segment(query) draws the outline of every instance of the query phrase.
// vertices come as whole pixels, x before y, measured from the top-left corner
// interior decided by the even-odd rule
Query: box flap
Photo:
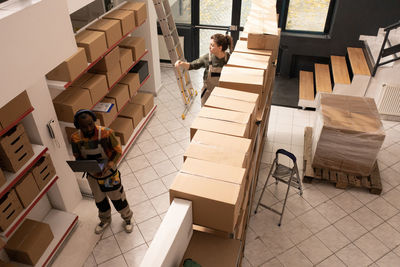
[[[90,30],[107,31],[108,30],[114,26],[118,24],[120,24],[120,22],[119,20],[107,19],[100,19],[88,27],[89,31]]]
[[[133,14],[132,13],[132,12],[128,10],[117,9],[105,15],[104,18],[119,19],[121,20]]]

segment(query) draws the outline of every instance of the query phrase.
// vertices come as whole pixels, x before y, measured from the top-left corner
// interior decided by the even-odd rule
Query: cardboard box
[[[117,84],[117,85],[113,87],[111,91],[107,94],[107,98],[111,98],[115,99],[116,104],[116,108],[117,112],[120,112],[124,106],[129,100],[129,93],[128,86],[123,84]]]
[[[0,129],[6,128],[7,127],[11,124],[17,120],[25,113],[30,109],[32,108],[32,106],[27,93],[28,92],[24,91],[21,93],[6,104],[2,107],[0,109]]]
[[[240,212],[240,208],[237,206],[240,195],[240,185],[193,175],[182,173],[178,173],[171,186],[169,192],[171,201],[175,198],[180,198],[192,201],[193,213],[193,223],[199,225],[226,232],[233,232],[233,230]]]
[[[249,49],[260,49],[271,50],[273,54],[272,56],[275,60],[276,59],[280,41],[280,30],[278,30],[278,35],[267,34],[263,34],[249,33],[248,36],[248,43],[247,45]]]
[[[81,76],[74,81],[71,85],[73,87],[81,87],[82,83],[83,84],[91,78],[92,78],[94,74],[92,73],[87,72],[87,73],[82,74]]]
[[[313,161],[312,166],[316,168],[326,168],[341,171],[352,174],[366,176],[371,174],[379,152],[385,138],[385,132],[375,103],[372,98],[339,95],[321,94],[320,99],[315,126],[313,130],[313,140],[312,149]]]
[[[131,103],[137,104],[142,106],[143,108],[143,115],[145,118],[150,111],[151,111],[154,106],[154,97],[152,94],[148,93],[144,93],[138,92],[136,96],[131,99]]]
[[[73,122],[73,119],[76,112],[81,109],[90,109],[93,105],[90,94],[88,90],[76,87],[70,87],[61,93],[53,100],[53,104],[58,118],[61,121],[69,122]]]
[[[248,138],[250,133],[248,124],[242,124],[234,122],[227,121],[215,119],[206,118],[198,116],[194,121],[190,129],[190,135],[191,139],[192,139],[197,130],[201,130],[219,133],[235,136],[241,137]]]
[[[50,227],[48,224],[28,219],[26,219],[8,241],[5,249],[9,258],[15,261],[31,265],[35,265],[50,244],[54,237]]]
[[[268,56],[272,56],[272,52],[271,50],[257,49],[249,49],[247,46],[247,41],[242,40],[238,40],[235,46],[234,50],[235,52],[251,54]]]
[[[136,95],[140,87],[139,75],[136,73],[128,73],[119,83],[123,84],[128,85],[129,89],[129,94],[131,99]]]
[[[75,36],[77,44],[79,47],[83,47],[85,50],[88,62],[92,62],[96,60],[107,51],[107,46],[105,34],[104,32],[85,30]]]
[[[127,49],[131,49],[132,51],[132,53],[133,61],[137,61],[145,52],[146,46],[145,39],[142,37],[126,37],[119,45],[119,46]]]
[[[114,65],[112,68],[105,72],[96,70],[94,70],[95,73],[102,74],[106,75],[108,88],[112,88],[118,80],[119,79],[120,79],[122,74],[121,69],[119,62],[117,63],[119,64]]]
[[[119,65],[120,57],[120,50],[119,46],[117,46],[114,48],[97,63],[92,67],[91,71],[96,72],[94,71],[106,72],[111,70],[117,65]]]
[[[237,52],[233,52],[230,57],[226,66],[237,67],[256,69],[260,69],[264,71],[265,75],[268,68],[269,67],[270,57],[268,56],[252,54],[241,53]]]
[[[265,82],[265,76],[263,70],[245,68],[233,67],[225,66],[222,70],[218,86],[221,87],[242,91],[259,94],[261,96],[264,88]]]
[[[125,4],[119,8],[125,10],[130,10],[134,11],[135,17],[135,22],[136,26],[138,26],[145,22],[145,21],[147,17],[147,12],[146,3],[142,2],[129,2]]]
[[[26,208],[29,206],[39,193],[40,191],[38,187],[32,174],[28,173],[25,177],[21,179],[17,185],[15,187],[15,191],[23,207]]]
[[[118,9],[120,10],[115,10],[107,14],[102,18],[107,19],[112,19],[119,20],[120,22],[122,34],[124,36],[128,34],[130,32],[135,28],[135,19],[134,12],[130,10],[122,10]]]
[[[117,109],[115,103],[115,99],[108,99],[106,98],[102,100],[102,102],[113,103],[114,105],[109,112],[95,112],[96,115],[98,120],[100,121],[100,125],[102,126],[109,127],[110,125],[116,117],[118,113],[117,114]]]
[[[148,76],[149,74],[148,66],[148,62],[147,61],[143,61],[141,60],[129,71],[132,73],[137,73],[139,74],[139,78],[141,85]]]
[[[5,184],[7,180],[6,179],[4,174],[1,168],[0,169],[0,187],[4,184]]]
[[[116,136],[120,137],[121,143],[122,145],[126,145],[134,130],[133,124],[132,120],[128,118],[118,117],[111,123],[110,127],[113,131],[114,130]]]
[[[141,121],[143,117],[143,107],[140,105],[134,104],[129,102],[119,115],[119,117],[123,117],[131,119],[133,124],[133,127],[136,128]]]
[[[31,168],[31,172],[34,178],[39,189],[41,191],[56,174],[56,172],[53,164],[49,154],[47,152],[40,160],[36,163],[34,167]]]
[[[87,28],[88,30],[99,31],[104,32],[106,37],[107,45],[108,48],[112,47],[115,44],[122,38],[122,33],[120,24],[121,24],[119,20],[109,19],[100,19],[88,27]]]
[[[212,96],[222,97],[252,103],[256,106],[256,109],[258,109],[259,99],[259,95],[254,93],[250,93],[226,88],[219,87],[215,87],[212,92],[211,95]]]
[[[77,52],[60,64],[46,75],[47,79],[52,80],[63,81],[68,82],[73,80],[79,76],[87,67],[88,63],[85,51],[85,49],[81,47],[78,47]]]
[[[132,50],[123,48],[120,48],[120,61],[121,69],[122,73],[124,73],[128,71],[133,64],[132,54]]]
[[[91,78],[81,85],[81,87],[88,90],[90,94],[91,98],[92,105],[94,105],[100,101],[107,93],[108,91],[107,80],[105,75],[98,74],[94,74]]]
[[[10,225],[18,216],[22,211],[23,209],[21,204],[14,190],[15,189],[12,189],[4,195],[0,200],[0,229],[1,231],[5,231]]]

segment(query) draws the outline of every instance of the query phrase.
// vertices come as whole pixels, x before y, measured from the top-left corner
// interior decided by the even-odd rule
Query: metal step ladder
[[[183,50],[180,43],[176,26],[173,17],[169,3],[169,0],[153,0],[158,19],[163,35],[171,62],[173,66],[177,60],[185,61],[184,56]],[[197,91],[193,89],[193,88],[188,70],[187,70],[182,67],[176,68],[174,67],[174,71],[177,81],[179,87],[181,91],[182,96],[185,106],[185,108],[182,114],[182,119],[184,119],[192,104],[194,100],[197,95]]]

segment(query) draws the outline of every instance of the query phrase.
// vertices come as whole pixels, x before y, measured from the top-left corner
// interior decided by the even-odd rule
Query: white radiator
[[[378,110],[381,115],[396,116],[400,116],[400,85],[389,85],[383,84],[382,87],[380,95],[378,100],[377,103]]]

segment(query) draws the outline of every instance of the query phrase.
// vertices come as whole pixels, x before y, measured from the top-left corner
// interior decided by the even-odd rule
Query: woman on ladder
[[[233,42],[231,36],[217,33],[211,36],[210,44],[208,53],[193,61],[189,63],[179,60],[175,62],[175,67],[179,67],[181,66],[188,70],[196,69],[200,69],[201,67],[205,67],[203,78],[204,84],[201,93],[201,105],[203,106],[207,100],[210,95],[212,91],[218,84],[219,79],[222,68],[227,63],[229,59],[230,53],[233,49]],[[229,52],[225,51],[229,48]]]

